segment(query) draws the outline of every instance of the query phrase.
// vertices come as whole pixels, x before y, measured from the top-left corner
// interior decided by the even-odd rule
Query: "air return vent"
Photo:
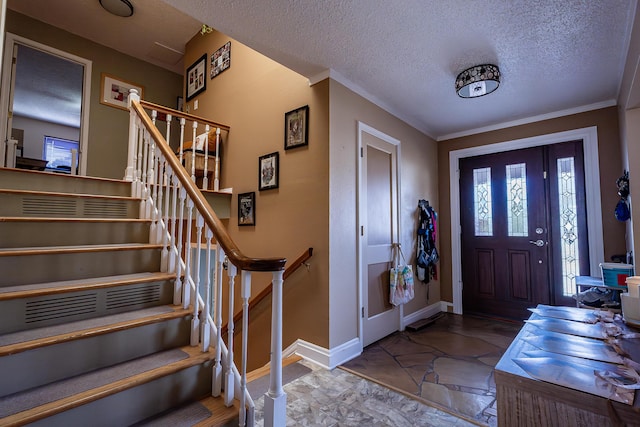
[[[128,215],[127,203],[123,200],[113,200],[93,199],[93,200],[84,200],[84,216],[89,217],[122,218],[126,218]]]
[[[26,303],[25,321],[28,325],[40,322],[45,322],[57,319],[86,314],[95,312],[96,309],[97,293],[86,294],[73,296],[65,296],[43,299],[32,301]]]
[[[137,287],[130,287],[122,289],[115,289],[107,292],[106,305],[106,310],[120,309],[118,308],[140,305],[147,305],[159,302],[161,294],[160,284],[154,284]]]
[[[70,199],[62,199],[35,197],[24,197],[22,203],[22,210],[24,215],[41,216],[52,216],[56,217],[65,216],[76,216],[76,212],[77,204],[76,200]]]

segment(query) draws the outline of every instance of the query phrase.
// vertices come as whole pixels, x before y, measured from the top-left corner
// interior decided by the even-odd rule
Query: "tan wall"
[[[388,135],[401,141],[400,178],[401,193],[400,222],[401,233],[400,240],[408,262],[413,260],[416,247],[417,204],[419,199],[427,199],[436,210],[441,208],[437,191],[437,145],[433,140],[350,90],[341,84],[332,80],[330,86],[331,122],[330,189],[330,239],[331,293],[330,298],[331,348],[357,337],[358,316],[357,251],[358,242],[357,223],[357,122],[360,121]],[[426,285],[416,282],[415,298],[403,308],[405,316],[439,300],[439,281],[433,281],[430,285],[430,293],[428,303]]]
[[[593,126],[597,126],[599,151],[600,177],[605,259],[609,261],[610,255],[625,253],[625,225],[615,219],[613,211],[618,200],[616,180],[622,173],[622,168],[617,111],[615,107],[602,109],[510,128],[438,142],[438,162],[440,167],[438,176],[441,212],[440,217],[440,232],[442,276],[442,300],[449,301],[453,300],[451,278],[452,271],[451,248],[450,195],[449,190],[449,151],[559,132]]]
[[[175,107],[177,98],[182,92],[182,76],[124,54],[12,11],[7,9],[6,31],[92,61],[89,143],[87,162],[87,175],[111,178],[122,178],[126,165],[128,125],[128,112],[100,104],[101,73],[107,73],[144,86],[144,99],[159,104]]]
[[[324,347],[328,346],[328,151],[328,82],[323,82],[310,88],[307,79],[280,65],[236,41],[231,40],[231,67],[212,79],[207,77],[207,89],[188,103],[191,113],[228,125],[231,129],[223,148],[221,188],[233,187],[233,196],[228,230],[239,247],[249,256],[264,257],[287,257],[287,266],[310,246],[315,250],[308,270],[303,266],[285,282],[283,344],[285,348],[299,338]],[[251,312],[250,347],[250,367],[260,366],[268,361],[271,310],[269,304],[263,304]],[[284,113],[309,104],[309,145],[284,151]],[[205,53],[209,56],[230,39],[221,33],[214,32],[203,36],[198,34],[187,44],[185,58],[186,69]],[[258,157],[273,152],[280,152],[279,189],[258,191]],[[245,192],[256,192],[256,226],[237,226],[237,194]],[[269,283],[271,277],[254,273],[253,290],[254,296]],[[193,110],[194,100],[198,100],[199,109]]]

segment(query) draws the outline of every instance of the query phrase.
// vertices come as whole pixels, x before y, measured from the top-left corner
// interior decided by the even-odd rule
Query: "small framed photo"
[[[101,94],[100,103],[106,105],[128,111],[128,99],[130,89],[136,89],[142,100],[143,98],[143,87],[137,84],[126,81],[114,76],[102,72],[101,77]]]
[[[207,54],[205,54],[195,62],[187,69],[186,80],[186,101],[188,102],[197,95],[206,90],[206,77],[205,79],[206,72]]]
[[[308,133],[309,111],[309,106],[304,106],[286,113],[285,116],[285,135],[284,146],[285,150],[308,145]]]
[[[277,189],[279,185],[279,153],[276,152],[259,157],[259,190]]]
[[[221,47],[212,54],[211,59],[211,79],[212,79],[230,67],[230,58],[231,50],[230,52],[231,43],[229,40],[225,45]]]
[[[251,226],[255,225],[255,192],[250,192],[246,193],[242,193],[238,195],[238,226]]]

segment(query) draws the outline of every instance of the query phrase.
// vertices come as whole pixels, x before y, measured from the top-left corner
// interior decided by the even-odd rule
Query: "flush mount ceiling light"
[[[134,9],[132,3],[128,0],[99,0],[102,7],[109,12],[117,16],[124,17],[129,17],[133,15]]]
[[[500,70],[496,65],[488,64],[484,64],[469,68],[463,71],[457,76],[455,85],[457,94],[463,98],[473,98],[482,96],[491,93],[497,89],[500,83]]]

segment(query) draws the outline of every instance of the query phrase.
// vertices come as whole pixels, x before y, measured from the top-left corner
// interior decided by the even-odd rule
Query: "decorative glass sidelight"
[[[562,270],[563,296],[572,296],[575,292],[575,278],[579,273],[579,255],[578,232],[577,206],[576,189],[576,177],[573,157],[557,159],[558,176],[559,216],[561,243],[561,260]]]
[[[493,231],[492,202],[491,193],[492,195],[491,180],[491,167],[486,168],[473,169],[474,189],[474,214],[475,236],[493,236]]]
[[[528,216],[527,197],[526,166],[525,162],[518,164],[506,165],[507,214],[508,236],[523,237],[528,236]]]

